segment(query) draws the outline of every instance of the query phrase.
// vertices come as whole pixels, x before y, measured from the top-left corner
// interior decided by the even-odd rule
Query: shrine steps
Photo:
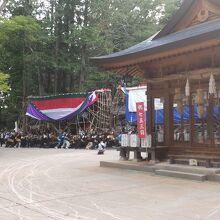
[[[172,171],[188,173],[201,174],[209,176],[212,175],[220,174],[220,169],[218,168],[208,168],[196,166],[183,165],[177,164],[170,164],[166,162],[162,163],[160,163],[155,165],[155,170],[163,170]]]
[[[203,174],[199,174],[193,173],[184,172],[168,170],[155,170],[155,172],[157,175],[170,177],[181,178],[186,179],[199,181],[203,181],[207,180],[207,175]]]
[[[189,165],[190,158],[191,159],[196,159],[197,161],[197,166],[206,167],[220,168],[220,163],[219,159],[217,160],[212,157],[208,158],[206,155],[206,159],[201,159],[201,155],[200,157],[192,155],[173,155],[175,156],[170,156],[170,163],[173,164],[185,165]]]
[[[101,161],[99,166],[105,168],[131,170],[136,171],[152,173],[154,175],[159,176],[163,176],[176,178],[180,178],[189,180],[202,181],[213,181],[220,182],[220,169],[218,168],[206,168],[204,167],[174,164],[170,164],[167,162],[157,163],[155,164],[148,162],[123,161]]]
[[[217,175],[211,176],[210,175],[209,180],[216,181],[216,182],[220,182],[220,174],[215,174]]]
[[[154,172],[154,167],[155,166],[151,165],[146,166],[145,164],[143,165],[139,161],[139,163],[128,161],[110,162],[112,161],[100,161],[100,167],[114,168],[130,170],[145,172]]]

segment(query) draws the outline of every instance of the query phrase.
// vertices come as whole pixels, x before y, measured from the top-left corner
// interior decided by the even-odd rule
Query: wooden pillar
[[[141,161],[142,160],[141,153],[139,150],[138,146],[135,150],[134,148],[134,160],[137,161]]]
[[[147,87],[147,133],[148,135],[152,135],[152,147],[155,146],[155,142],[153,140],[154,138],[153,137],[154,133],[153,135],[154,129],[154,101],[152,93],[152,85],[148,84]]]
[[[209,99],[208,115],[207,120],[208,126],[208,130],[210,141],[210,146],[213,147],[215,143],[214,138],[214,120],[213,116],[214,102],[214,95],[212,94],[210,94]]]
[[[218,122],[220,122],[220,106],[218,106],[218,113],[219,111],[218,118]],[[220,142],[220,125],[218,128],[218,139]]]
[[[156,161],[156,151],[155,149],[156,145],[155,140],[154,117],[154,102],[153,93],[152,95],[153,90],[152,85],[148,84],[147,85],[147,134],[150,135],[151,135],[151,147],[152,148],[148,149],[148,153],[150,154],[150,158],[152,161]]]
[[[166,88],[167,94],[166,92],[164,99],[165,97],[164,110],[164,123],[165,141],[165,145],[169,147],[170,146],[172,145],[174,137],[174,133],[173,126],[174,122],[173,117],[173,104],[172,95],[169,91],[169,84],[167,84],[167,90]]]
[[[194,138],[194,104],[192,98],[192,94],[190,94],[189,101],[189,115],[190,131],[190,146],[193,146]]]

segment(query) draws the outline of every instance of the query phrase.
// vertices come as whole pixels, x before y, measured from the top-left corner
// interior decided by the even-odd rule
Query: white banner
[[[129,97],[128,102],[128,106],[129,112],[137,112],[136,109],[136,103],[140,102],[144,102],[144,110],[147,111],[147,98],[146,94],[147,88],[146,86],[144,86],[140,87],[126,88],[128,91],[128,95]],[[161,98],[155,98],[154,100],[155,110],[163,109],[163,104],[160,99]]]
[[[146,90],[147,92],[146,88],[142,89],[138,89],[138,88],[135,90],[129,90],[129,101],[128,105],[129,109],[129,112],[136,112],[136,103],[140,102],[144,102],[145,111],[147,111],[147,101]]]

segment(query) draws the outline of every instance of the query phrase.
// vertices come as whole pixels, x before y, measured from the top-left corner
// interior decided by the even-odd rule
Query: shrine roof
[[[180,48],[191,44],[200,42],[208,39],[209,40],[219,38],[220,34],[220,19],[217,19],[210,21],[196,25],[174,33],[158,38],[157,39],[158,34],[155,35],[146,40],[127,49],[114,53],[107,55],[96,57],[92,57],[91,60],[97,63],[115,62],[129,58],[132,58],[143,55],[152,55],[159,52],[163,52],[170,49]],[[213,0],[211,1],[217,1]]]

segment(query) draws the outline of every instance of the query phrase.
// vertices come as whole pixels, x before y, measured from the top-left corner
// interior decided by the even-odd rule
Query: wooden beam
[[[146,79],[147,82],[152,83],[158,83],[166,81],[180,80],[188,78],[194,80],[201,80],[209,77],[211,73],[215,76],[220,76],[220,68],[205,68],[207,69],[202,69],[190,71],[186,71],[176,74],[174,74],[158,78],[148,79]]]
[[[126,71],[125,68],[121,68],[121,69],[115,71],[119,74],[123,74],[124,75]],[[113,69],[112,71],[114,71]]]

